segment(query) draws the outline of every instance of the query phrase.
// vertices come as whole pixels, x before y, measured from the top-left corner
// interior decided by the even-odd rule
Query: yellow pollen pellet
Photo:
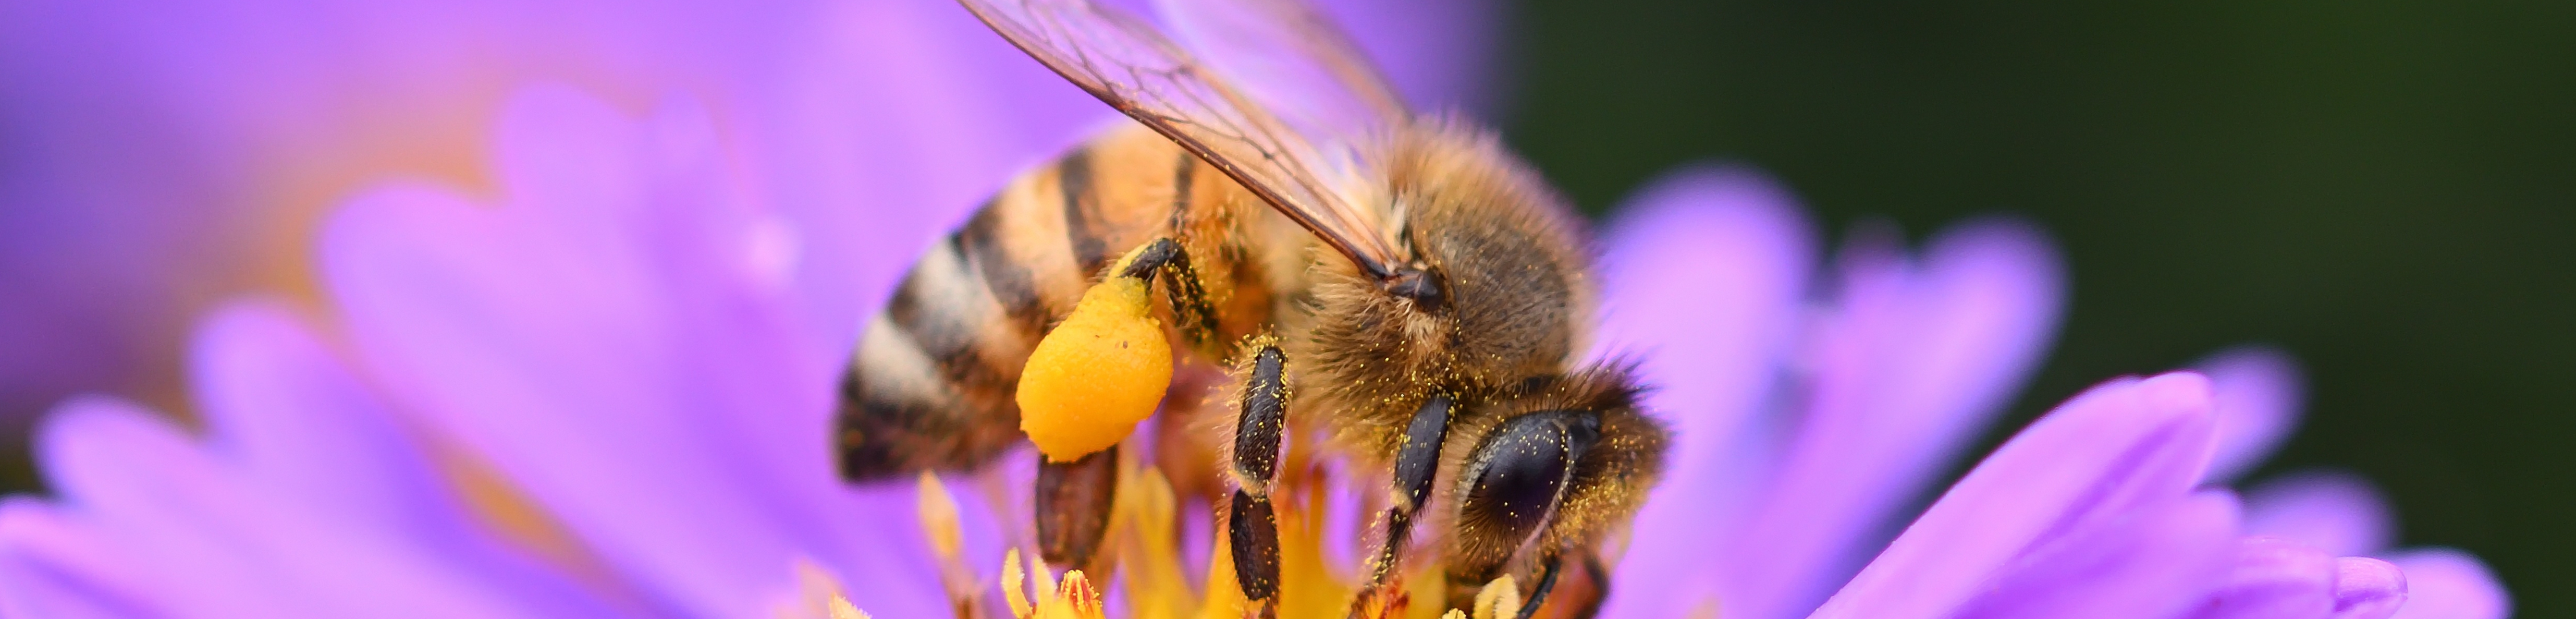
[[[1021,428],[1047,459],[1064,463],[1118,444],[1159,405],[1172,376],[1171,350],[1160,321],[1151,316],[1147,283],[1144,279],[1112,276],[1089,289],[1069,317],[1044,337],[1028,358],[1015,395],[1021,414]],[[1133,252],[1116,267],[1121,270],[1135,256]]]

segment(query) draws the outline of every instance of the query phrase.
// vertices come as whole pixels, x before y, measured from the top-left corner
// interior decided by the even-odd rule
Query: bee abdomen
[[[1018,437],[1018,411],[1012,399],[1020,368],[1049,315],[1027,268],[1012,260],[995,238],[1002,211],[989,205],[963,228],[932,247],[917,263],[885,307],[865,328],[857,351],[842,378],[835,430],[841,474],[851,480],[877,479],[927,469],[956,470],[977,467],[1014,444]]]
[[[928,469],[969,469],[990,460],[1020,441],[1018,408],[1013,400],[1022,366],[1049,324],[1073,307],[1101,269],[1119,254],[1188,225],[1202,226],[1205,234],[1218,235],[1230,216],[1214,210],[1233,203],[1231,185],[1191,181],[1194,174],[1214,178],[1214,172],[1158,134],[1137,126],[1102,136],[1055,161],[1016,178],[959,229],[926,251],[865,331],[845,373],[835,423],[836,450],[845,479],[876,479]],[[1233,273],[1234,264],[1222,255],[1208,255],[1193,264],[1216,273]]]

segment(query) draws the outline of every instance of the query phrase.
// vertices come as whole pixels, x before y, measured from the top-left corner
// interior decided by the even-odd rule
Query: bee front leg
[[[1240,415],[1236,422],[1231,469],[1238,486],[1231,498],[1228,514],[1229,549],[1238,586],[1246,599],[1275,605],[1279,586],[1280,557],[1276,518],[1268,493],[1276,476],[1288,396],[1284,373],[1284,354],[1276,345],[1262,345],[1252,355],[1248,380],[1242,394]]]
[[[1595,617],[1608,592],[1608,573],[1597,554],[1587,550],[1570,548],[1560,552],[1552,552],[1539,559],[1540,576],[1521,608],[1515,619],[1590,619]],[[1569,566],[1567,552],[1579,558],[1579,562]]]
[[[1385,586],[1400,568],[1401,551],[1407,546],[1413,520],[1428,500],[1439,462],[1439,454],[1447,435],[1453,401],[1445,396],[1435,395],[1423,404],[1411,418],[1395,460],[1391,504],[1381,515],[1387,536],[1370,563],[1370,577],[1353,602],[1352,615],[1359,615],[1379,588]]]
[[[1562,565],[1562,554],[1551,553],[1540,559],[1541,575],[1528,598],[1522,605],[1515,619],[1532,619],[1547,600],[1558,582]]]

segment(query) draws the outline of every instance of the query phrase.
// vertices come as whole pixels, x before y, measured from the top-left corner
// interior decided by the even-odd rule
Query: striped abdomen
[[[1235,278],[1249,276],[1236,245],[1239,208],[1260,204],[1219,172],[1142,126],[1128,125],[1097,138],[1062,158],[1017,177],[958,230],[935,243],[914,265],[882,311],[869,321],[841,382],[835,430],[840,471],[846,479],[864,480],[927,469],[975,468],[1021,440],[1014,394],[1023,363],[1046,329],[1068,313],[1105,265],[1132,248],[1177,232],[1214,296],[1232,291]]]

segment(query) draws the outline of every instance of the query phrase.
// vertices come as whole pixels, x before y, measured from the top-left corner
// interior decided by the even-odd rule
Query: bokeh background
[[[2310,414],[2271,471],[2320,466],[2354,469],[2379,482],[2398,506],[2403,543],[2463,546],[2486,558],[2514,591],[2523,617],[2576,617],[2576,528],[2576,284],[2576,3],[2396,0],[2084,4],[2019,0],[1954,1],[1742,0],[1635,2],[1528,0],[1512,5],[1497,116],[1512,142],[1595,215],[1647,179],[1680,163],[1723,159],[1778,174],[1833,231],[1884,225],[1916,235],[1967,216],[2008,212],[2042,223],[2067,251],[2074,284],[2070,317],[2048,364],[1989,442],[2084,386],[2111,375],[2161,371],[2230,344],[2267,341],[2295,354],[2308,368]],[[265,229],[222,229],[225,220],[163,222],[164,236],[115,235],[116,218],[0,210],[0,225],[72,230],[66,235],[14,235],[0,250],[0,291],[117,291],[122,294],[47,305],[0,297],[0,315],[51,328],[0,333],[0,488],[38,490],[24,450],[23,424],[70,390],[100,390],[184,411],[177,369],[187,325],[138,319],[245,289],[299,288],[299,247]],[[391,165],[475,186],[470,158],[481,116],[399,106],[276,121],[322,134],[356,126],[396,128],[318,158],[353,164],[292,172],[322,179]],[[106,91],[38,97],[25,88],[84,84],[81,74],[115,69],[118,58],[12,58],[0,70],[0,119],[65,118],[112,127],[165,110],[97,107],[99,101],[149,100]],[[0,54],[92,27],[38,20],[52,3],[0,5]],[[46,262],[66,246],[102,238],[130,244],[130,262],[67,276]],[[5,149],[71,159],[169,159],[185,149],[134,140],[74,143],[86,150]],[[495,102],[512,82],[480,68],[529,60],[500,51],[461,63],[449,84]],[[0,160],[0,185],[41,191],[56,160]],[[228,193],[287,205],[308,218],[333,195],[263,195],[256,188]],[[36,145],[71,130],[0,123],[0,140]],[[228,244],[263,248],[221,263],[195,263]],[[129,187],[133,201],[195,188]],[[296,179],[260,179],[267,186],[333,186]],[[137,289],[133,281],[175,281],[174,289]],[[181,32],[191,16],[172,15],[160,26]],[[217,165],[201,182],[233,183]],[[158,135],[144,125],[116,135]]]
[[[1889,222],[1914,235],[1975,213],[2014,213],[2044,223],[2071,260],[2072,310],[2055,350],[2007,429],[2105,375],[2159,371],[2236,341],[2273,342],[2305,362],[2310,396],[2306,423],[2267,470],[2333,465],[2366,473],[2395,500],[2404,543],[2458,545],[2484,556],[2513,590],[2522,617],[2576,617],[2576,477],[2576,3],[2527,1],[2321,0],[2071,3],[2042,0],[1746,0],[1622,2],[1540,0],[1524,3],[1513,24],[1515,97],[1508,137],[1586,208],[1598,209],[1675,162],[1714,158],[1755,164],[1782,177],[1833,230]]]

